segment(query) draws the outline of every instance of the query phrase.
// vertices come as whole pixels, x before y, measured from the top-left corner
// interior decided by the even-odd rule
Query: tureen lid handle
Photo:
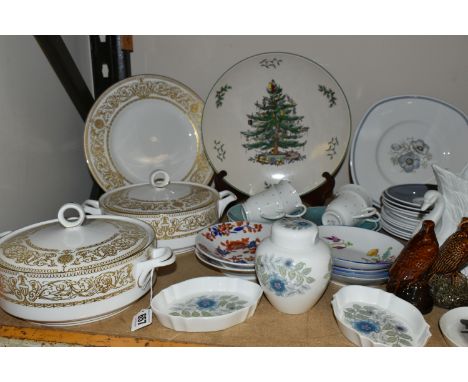
[[[82,206],[78,204],[74,203],[67,203],[60,208],[58,212],[58,220],[62,226],[66,228],[70,228],[80,226],[84,222],[85,216],[85,212]],[[74,210],[78,212],[78,218],[74,218],[69,221],[65,216],[65,212],[68,210]]]
[[[156,170],[150,174],[150,184],[155,187],[160,188],[166,187],[169,184],[170,180],[169,174],[163,170]]]

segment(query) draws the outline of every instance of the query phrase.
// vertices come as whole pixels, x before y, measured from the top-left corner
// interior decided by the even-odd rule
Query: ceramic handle
[[[307,211],[307,207],[305,205],[301,204],[302,205],[296,206],[301,209],[300,210],[299,213],[295,214],[287,214],[284,216],[293,218],[296,217],[302,217]]]
[[[91,215],[103,215],[103,213],[99,206],[99,202],[96,200],[89,199],[82,203],[82,206],[85,212]]]
[[[163,188],[167,186],[170,182],[170,177],[168,173],[163,170],[156,170],[150,174],[150,184],[154,187],[159,188]]]
[[[232,192],[227,190],[224,190],[219,192],[218,209],[218,218],[220,218],[228,204],[236,200],[237,200],[237,196],[233,193]]]
[[[85,218],[85,212],[82,206],[78,204],[74,203],[67,203],[60,208],[58,212],[58,218],[59,222],[63,227],[67,228],[71,228],[79,226],[84,222]],[[79,215],[77,219],[69,220],[65,218],[65,211],[67,211],[68,210],[73,210],[77,211]]]
[[[369,207],[359,211],[362,213],[351,218],[356,219],[367,218],[375,215],[376,217],[377,218],[371,219],[366,219],[367,221],[372,222],[379,222],[381,219],[379,212],[373,207]]]
[[[171,249],[167,247],[161,248],[153,248],[151,254],[151,259],[138,263],[135,270],[136,274],[137,284],[140,288],[144,289],[147,285],[150,280],[151,272],[154,268],[166,266],[171,264],[175,262],[175,255],[173,254]]]

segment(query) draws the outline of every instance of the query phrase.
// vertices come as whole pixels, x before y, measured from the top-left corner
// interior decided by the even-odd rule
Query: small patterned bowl
[[[196,248],[204,255],[227,264],[235,264],[238,266],[251,267],[255,267],[256,250],[261,241],[270,236],[271,232],[271,225],[262,223],[251,223],[243,221],[229,222],[216,224],[201,231],[197,235],[195,241]]]
[[[187,280],[173,285],[159,292],[151,301],[151,308],[162,325],[173,330],[189,332],[205,332],[222,330],[241,323],[252,316],[262,295],[262,288],[256,283],[239,278],[229,277],[200,277]]]
[[[408,302],[380,289],[355,285],[342,287],[333,297],[332,302],[333,311],[339,327],[346,338],[356,345],[361,346],[424,346],[430,337],[429,326],[418,309]]]

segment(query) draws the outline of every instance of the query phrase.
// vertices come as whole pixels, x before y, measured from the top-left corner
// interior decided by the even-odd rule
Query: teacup
[[[360,224],[364,220],[375,223],[380,221],[380,215],[376,208],[372,207],[372,200],[365,190],[360,186],[353,184],[349,184],[340,188],[335,199],[330,202],[325,211],[322,217],[322,225],[341,225],[352,226]]]
[[[265,223],[285,217],[300,217],[306,213],[307,207],[303,204],[299,195],[295,189],[288,181],[283,180],[276,184],[272,185],[267,189],[252,196],[242,203],[241,211],[244,220],[248,221]]]

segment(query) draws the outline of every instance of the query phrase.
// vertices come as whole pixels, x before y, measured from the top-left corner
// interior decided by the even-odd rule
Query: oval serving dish
[[[392,294],[379,289],[355,285],[343,287],[333,296],[332,303],[333,311],[339,327],[344,336],[354,344],[358,346],[424,346],[430,337],[429,326],[422,315],[416,307],[404,300],[399,298]]]
[[[228,277],[198,277],[175,284],[159,292],[151,301],[151,308],[161,324],[166,327],[177,331],[194,332],[206,332],[223,330],[243,322],[252,316],[262,295],[262,289],[258,284],[238,278]]]

